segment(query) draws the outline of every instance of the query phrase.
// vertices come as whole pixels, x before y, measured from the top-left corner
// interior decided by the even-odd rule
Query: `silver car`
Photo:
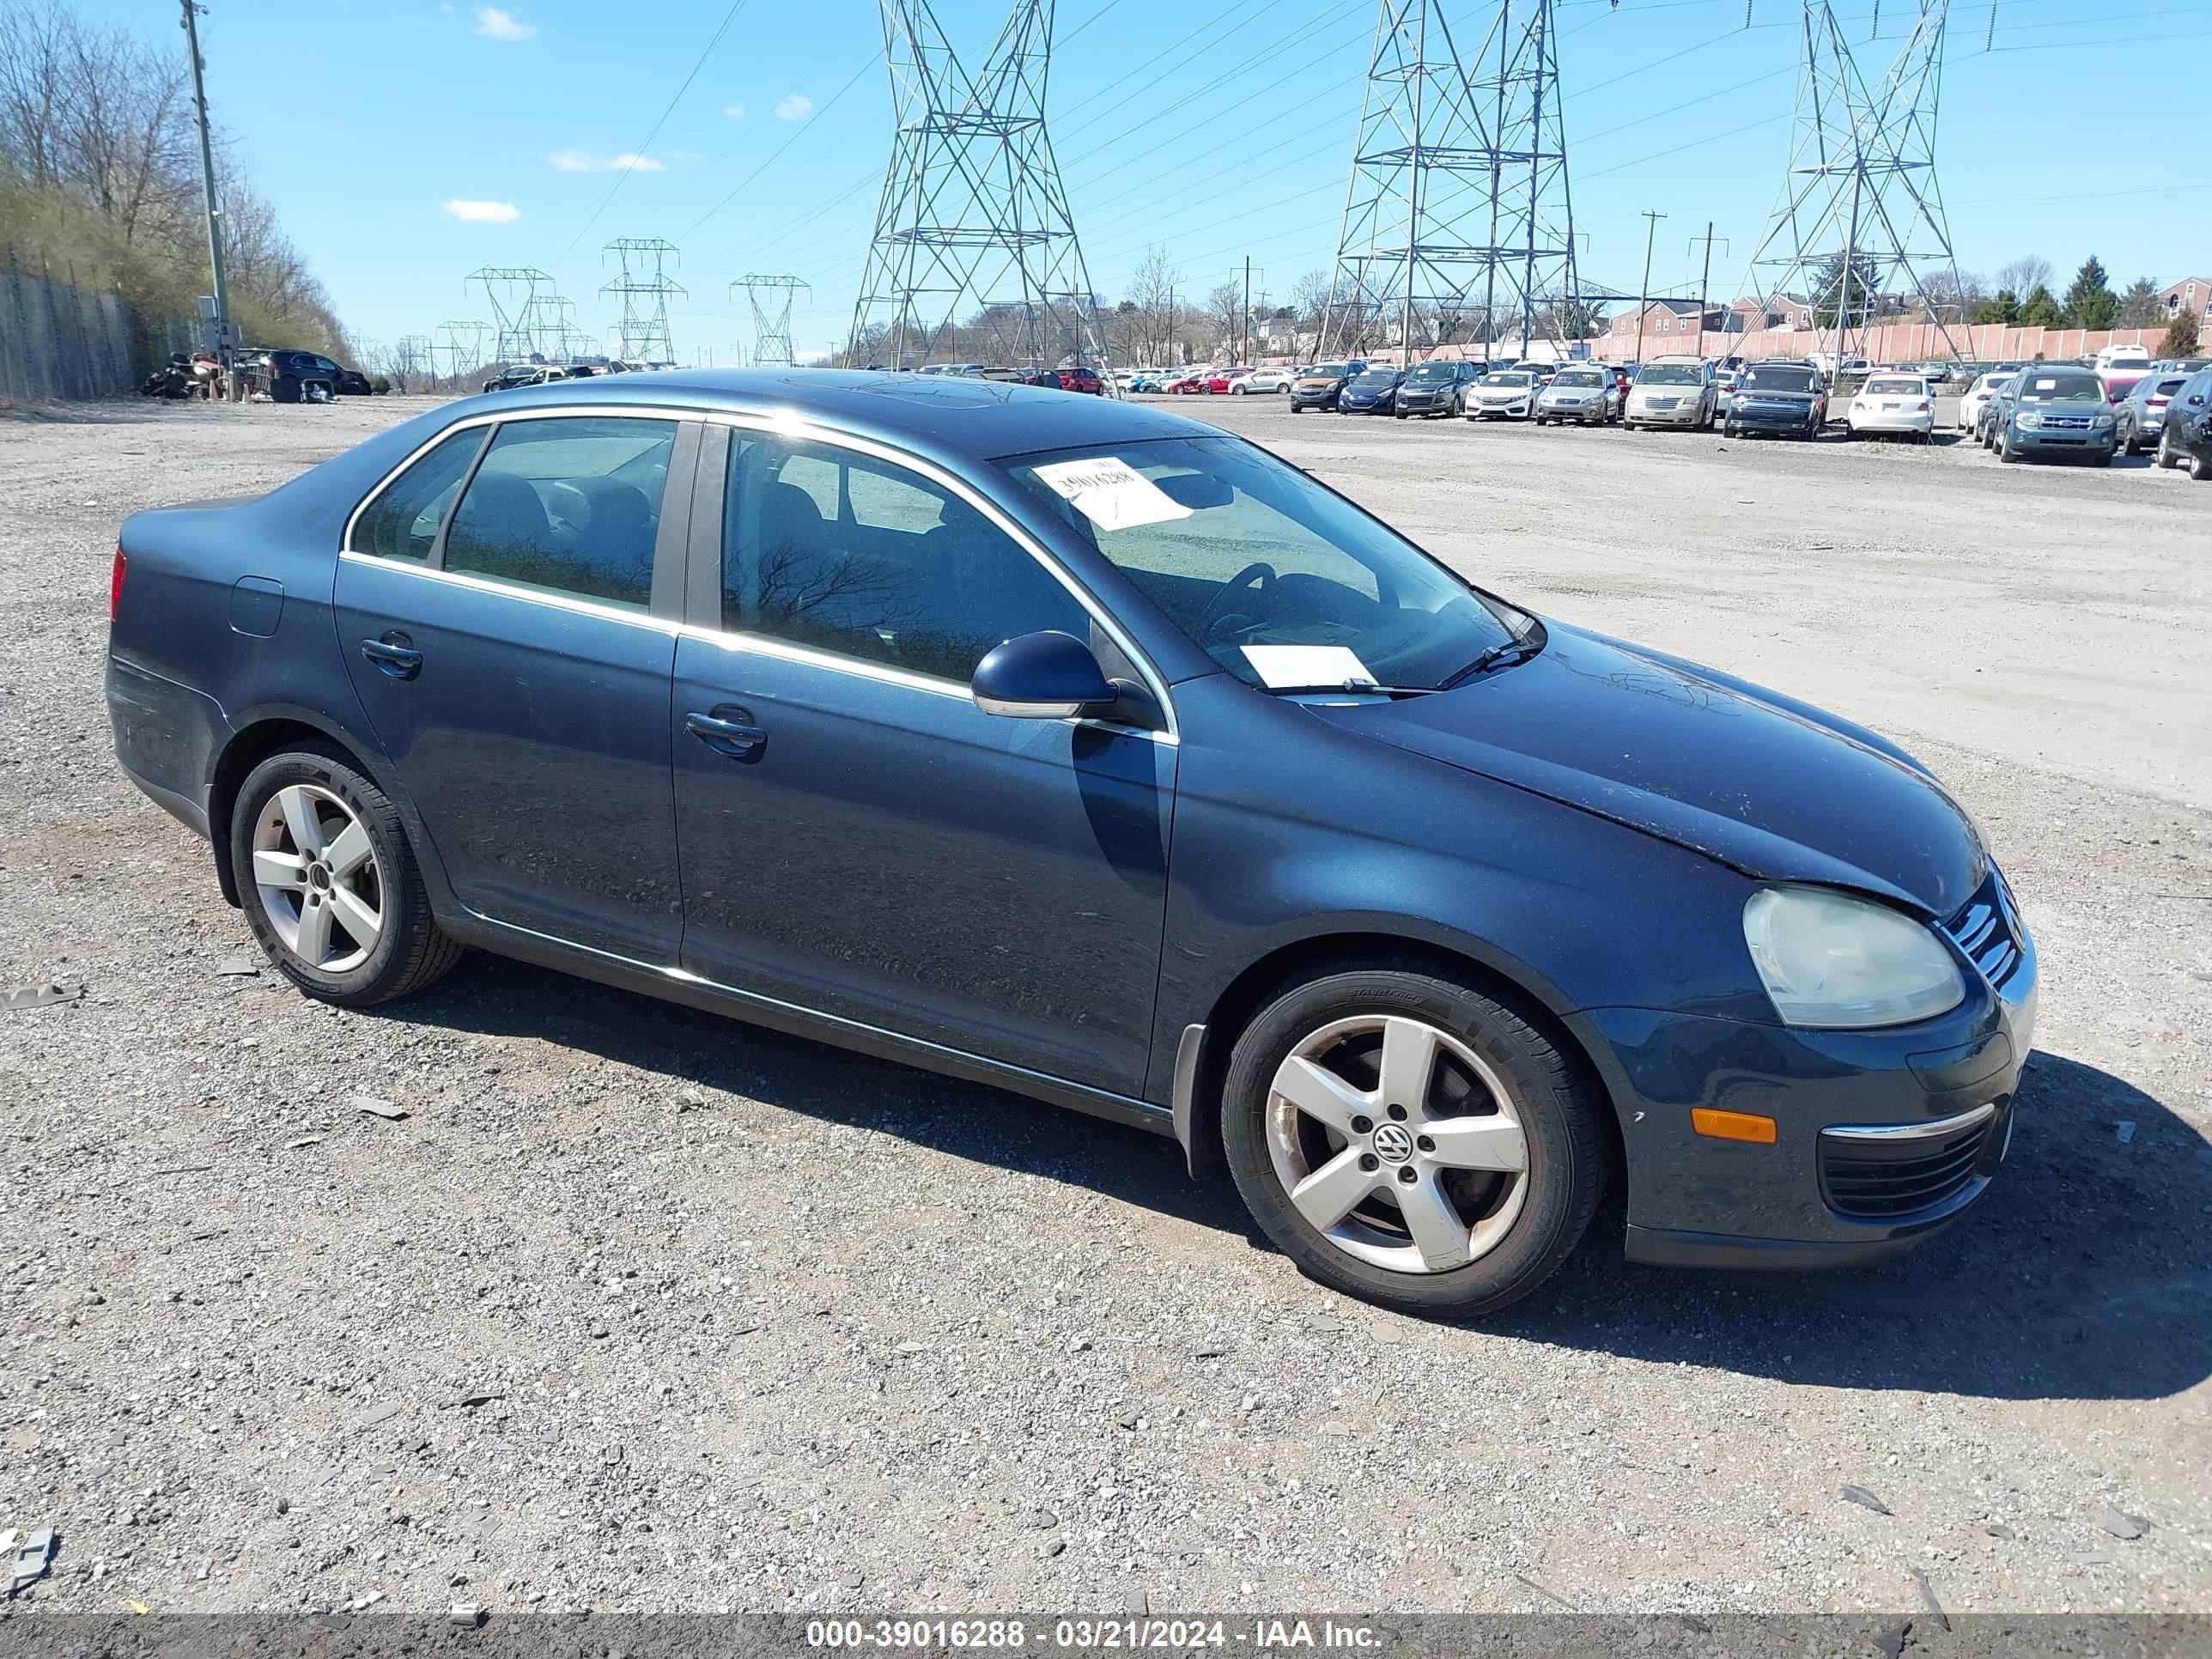
[[[1534,423],[1540,426],[1551,422],[1604,425],[1619,415],[1620,397],[1614,376],[1609,370],[1594,366],[1571,364],[1560,368],[1549,385],[1537,395],[1534,416]]]
[[[1631,430],[1645,426],[1668,425],[1708,430],[1714,423],[1717,400],[1711,366],[1700,359],[1682,357],[1657,359],[1640,368],[1623,412],[1623,424]]]

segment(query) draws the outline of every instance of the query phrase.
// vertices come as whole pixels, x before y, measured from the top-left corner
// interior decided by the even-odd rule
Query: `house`
[[[1617,344],[1625,341],[1632,345],[1641,334],[1645,352],[1655,356],[1694,352],[1700,331],[1710,335],[1726,331],[1727,309],[1715,303],[1703,306],[1694,300],[1656,299],[1646,302],[1638,312],[1628,312],[1608,319],[1607,338]]]
[[[2169,322],[2185,310],[2195,313],[2202,322],[2207,319],[2209,309],[2212,309],[2212,277],[2195,276],[2183,279],[2170,285],[2158,296],[2161,314]]]

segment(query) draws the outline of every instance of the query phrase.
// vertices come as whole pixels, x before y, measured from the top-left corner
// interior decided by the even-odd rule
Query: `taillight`
[[[113,556],[111,576],[110,611],[111,625],[117,620],[126,575],[127,562],[125,556],[118,546]]]
[[[1929,398],[1923,398],[1915,404],[1916,410],[1932,410],[1933,401]]]
[[[2147,407],[2156,409],[2166,407],[2170,400],[2167,397],[2154,396],[2146,399]]]

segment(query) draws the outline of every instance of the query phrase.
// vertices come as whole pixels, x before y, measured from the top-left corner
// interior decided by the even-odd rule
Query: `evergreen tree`
[[[2014,325],[2020,320],[2021,303],[2012,289],[1999,289],[1995,296],[1975,304],[1972,314],[1972,321],[1976,324]]]
[[[2201,348],[2198,319],[2194,312],[2185,309],[2177,313],[2169,323],[2160,343],[2160,355],[2165,357],[2185,357],[2197,355]]]
[[[2068,291],[2063,308],[2065,325],[2090,330],[2110,329],[2118,311],[2118,301],[2109,285],[2108,275],[2099,259],[2093,254],[2082,264]]]
[[[2141,328],[2156,325],[2160,319],[2160,290],[2153,279],[2141,276],[2131,283],[2120,298],[2115,326]]]
[[[1844,254],[1841,250],[1823,258],[1814,276],[1814,316],[1816,327],[1835,328],[1843,312],[1849,311],[1844,325],[1855,328],[1866,323],[1875,310],[1877,268],[1871,256],[1861,252],[1852,256],[1847,301]]]
[[[2027,297],[2021,309],[2017,320],[2021,325],[2057,328],[2065,326],[2065,315],[2058,302],[2047,288],[2039,285]]]

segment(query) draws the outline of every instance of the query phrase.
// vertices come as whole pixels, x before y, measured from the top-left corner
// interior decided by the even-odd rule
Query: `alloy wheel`
[[[269,798],[255,823],[252,842],[252,872],[259,903],[278,938],[302,963],[323,974],[342,974],[359,967],[374,950],[384,930],[386,884],[372,838],[358,815],[339,795],[316,784],[286,785]]]
[[[1331,1021],[1302,1039],[1276,1070],[1266,1103],[1266,1135],[1273,1170],[1292,1207],[1334,1248],[1368,1265],[1406,1273],[1443,1273],[1480,1259],[1502,1243],[1523,1210],[1529,1186],[1528,1137],[1521,1109],[1499,1073],[1460,1038],[1420,1018],[1379,1013]]]

